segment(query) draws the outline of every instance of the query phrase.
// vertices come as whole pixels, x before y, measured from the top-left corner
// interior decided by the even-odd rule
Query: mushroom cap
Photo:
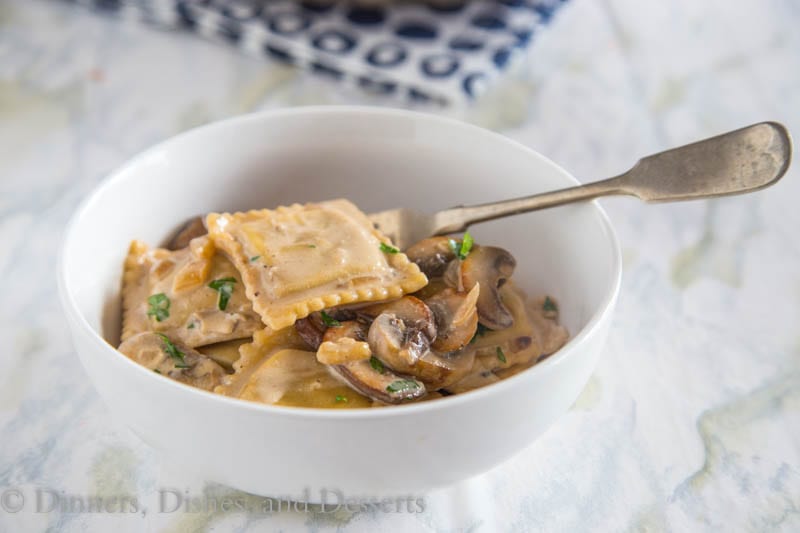
[[[383,312],[372,323],[369,329],[367,340],[375,356],[392,369],[401,373],[414,374],[415,365],[422,356],[430,350],[431,339],[414,323],[409,324],[391,312]]]
[[[442,276],[449,262],[455,258],[455,254],[450,243],[451,239],[447,237],[431,237],[420,241],[403,251],[411,261],[417,264],[422,272],[429,278]]]
[[[391,313],[382,313],[373,321],[368,334],[368,341],[374,355],[387,366],[398,373],[414,376],[425,383],[430,390],[434,390],[461,378],[469,372],[474,358],[474,353],[439,354],[431,350],[431,339],[421,330],[409,325]]]
[[[445,274],[445,281],[458,290],[471,290],[475,285],[480,284],[481,288],[477,303],[479,322],[488,328],[495,330],[508,328],[513,325],[514,320],[512,314],[504,304],[498,290],[513,274],[516,264],[514,257],[506,249],[490,246],[479,246],[475,245],[464,260],[452,263]]]
[[[424,397],[427,391],[424,383],[418,380],[399,376],[385,369],[381,372],[373,366],[369,360],[362,360],[342,365],[334,365],[329,367],[330,371],[358,392],[373,399],[390,404],[396,404],[418,399]]]
[[[477,331],[478,317],[476,304],[480,294],[480,284],[476,284],[469,292],[456,292],[453,288],[448,288],[429,298],[425,301],[435,316],[438,334],[432,345],[433,349],[439,352],[450,352],[457,351],[471,341]]]
[[[388,302],[368,306],[359,310],[359,314],[374,319],[384,313],[391,314],[404,322],[406,326],[423,331],[430,340],[434,340],[437,334],[436,327],[436,320],[431,310],[423,301],[416,297],[407,295],[399,299]]]
[[[375,400],[386,403],[399,403],[419,398],[427,394],[424,384],[412,378],[407,378],[397,375],[378,361],[371,361],[371,346],[364,342],[368,335],[368,326],[359,320],[348,320],[327,329],[322,338],[322,343],[317,353],[318,361],[325,363],[331,373],[356,391]]]

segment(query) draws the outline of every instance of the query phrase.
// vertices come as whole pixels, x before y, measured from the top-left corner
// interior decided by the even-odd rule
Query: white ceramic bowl
[[[76,350],[88,375],[115,416],[161,453],[163,460],[186,467],[212,480],[260,495],[297,494],[308,488],[313,498],[323,488],[357,496],[411,493],[456,482],[486,471],[525,448],[573,403],[593,370],[604,343],[619,286],[621,269],[618,243],[606,216],[595,203],[564,207],[475,226],[471,231],[478,242],[504,246],[517,257],[516,282],[533,294],[555,294],[572,338],[556,355],[526,371],[488,387],[436,401],[387,408],[345,411],[260,405],[208,393],[163,378],[127,359],[106,341],[116,342],[122,262],[130,241],[136,237],[156,246],[179,223],[199,213],[260,208],[340,197],[349,198],[367,212],[405,205],[424,211],[525,195],[578,183],[567,172],[535,152],[502,136],[466,124],[423,114],[366,108],[316,107],[255,114],[202,127],[169,140],[134,158],[114,173],[83,203],[68,227],[60,261],[59,289]]]

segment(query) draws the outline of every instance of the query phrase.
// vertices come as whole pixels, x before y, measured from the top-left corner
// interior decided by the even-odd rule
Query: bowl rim
[[[59,296],[65,314],[75,316],[78,325],[100,349],[111,352],[110,357],[119,357],[136,372],[144,372],[162,384],[195,396],[198,401],[214,401],[229,405],[233,409],[242,409],[282,416],[296,416],[305,418],[366,419],[389,416],[412,416],[416,413],[456,408],[461,404],[480,401],[487,396],[496,395],[535,375],[553,372],[568,360],[577,356],[577,352],[611,315],[620,290],[622,269],[621,251],[617,235],[606,213],[596,200],[590,202],[612,249],[611,265],[612,279],[597,309],[582,328],[561,348],[550,357],[518,373],[486,386],[437,400],[394,405],[379,409],[371,408],[339,409],[285,406],[266,404],[230,397],[196,388],[153,373],[118,351],[94,329],[80,311],[68,287],[65,257],[79,222],[106,191],[133,174],[129,172],[157,152],[169,149],[172,145],[213,131],[234,128],[246,123],[268,121],[276,117],[314,115],[322,114],[359,115],[368,114],[383,118],[398,118],[468,131],[525,152],[531,157],[555,168],[576,186],[581,184],[572,174],[535,150],[500,133],[452,118],[416,111],[365,106],[321,105],[268,110],[231,117],[196,127],[167,138],[138,153],[115,168],[95,186],[77,207],[65,228],[57,262]]]

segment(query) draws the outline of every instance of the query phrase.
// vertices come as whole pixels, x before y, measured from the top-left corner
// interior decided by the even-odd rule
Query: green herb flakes
[[[496,349],[496,352],[498,360],[504,364],[508,363],[507,362],[506,358],[502,349],[498,346]]]
[[[208,287],[219,292],[218,307],[221,310],[225,310],[232,295],[236,281],[236,279],[232,277],[228,277],[215,280],[209,283]]]
[[[386,391],[393,393],[411,391],[419,389],[419,384],[415,381],[406,379],[402,379],[393,382],[387,386]]]
[[[478,323],[476,330],[476,332],[472,339],[470,340],[470,344],[474,343],[479,337],[483,337],[483,336],[487,331],[491,331],[487,327],[480,323]]]
[[[392,254],[396,254],[400,252],[400,250],[394,246],[388,245],[384,243],[380,243],[380,250],[385,253]]]
[[[558,307],[556,303],[547,295],[542,306],[543,314],[546,318],[556,318],[558,314]]]
[[[463,239],[459,241],[452,239],[448,239],[448,244],[453,254],[462,260],[466,259],[473,247],[474,243],[474,239],[469,232],[465,232]]]
[[[169,311],[171,302],[167,296],[163,293],[160,293],[149,296],[147,301],[149,308],[147,312],[147,316],[152,316],[159,322],[161,322],[169,317],[170,315]]]
[[[348,403],[348,399],[346,396],[340,395],[336,395],[335,399],[336,403]]]
[[[161,339],[163,343],[163,349],[166,354],[175,361],[175,368],[189,368],[185,360],[185,354],[177,348],[177,346],[165,335],[161,333],[156,333]]]
[[[472,248],[474,243],[474,240],[469,232],[465,232],[460,248],[458,252],[458,257],[462,260],[466,259]]]
[[[340,327],[341,323],[337,320],[332,317],[327,313],[325,311],[321,311],[320,315],[323,322],[325,326],[330,327]]]
[[[374,356],[371,356],[369,361],[372,368],[379,373],[382,374],[385,372],[385,368],[383,364],[379,359]]]

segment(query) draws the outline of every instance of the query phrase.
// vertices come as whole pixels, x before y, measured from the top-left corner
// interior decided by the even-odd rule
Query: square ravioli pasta
[[[217,251],[209,238],[205,236],[193,239],[188,247],[173,251],[159,248],[151,249],[140,241],[132,241],[124,266],[122,342],[141,332],[152,331],[165,334],[171,339],[193,347],[249,337],[264,326],[246,296],[239,274],[229,260]]]
[[[339,305],[398,298],[421,288],[427,284],[427,277],[405,255],[392,248],[388,239],[375,229],[365,214],[349,201],[340,199],[322,202],[229,214],[212,213],[205,218],[209,233],[216,246],[229,257],[241,274],[247,296],[266,325],[275,330],[286,327],[315,311]]]

